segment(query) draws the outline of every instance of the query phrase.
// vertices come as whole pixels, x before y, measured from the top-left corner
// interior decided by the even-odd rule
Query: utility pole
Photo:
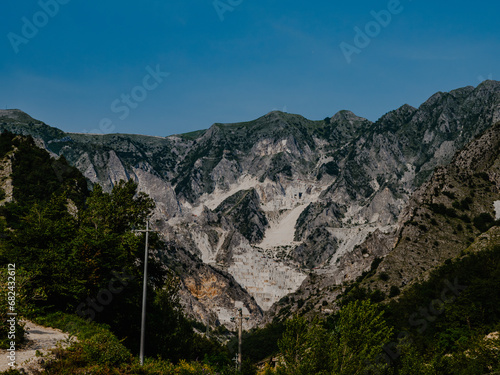
[[[238,315],[235,317],[231,318],[232,323],[233,322],[238,319],[238,360],[237,358],[238,364],[238,371],[241,372],[242,358],[242,323],[243,319],[247,320],[248,322],[249,318],[248,316],[243,316],[242,312],[242,308],[238,308]]]
[[[144,353],[145,339],[146,307],[147,280],[148,253],[148,244],[149,232],[153,232],[149,230],[149,220],[146,223],[146,230],[136,230],[136,232],[146,232],[145,245],[144,268],[143,291],[142,307],[141,326],[140,351],[140,365],[142,366],[144,362]]]

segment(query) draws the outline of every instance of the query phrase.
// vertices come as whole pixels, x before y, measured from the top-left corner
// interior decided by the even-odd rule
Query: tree
[[[282,359],[280,373],[297,375],[306,374],[323,374],[352,375],[373,372],[377,373],[383,371],[387,366],[383,352],[383,344],[389,341],[392,331],[385,322],[382,312],[370,300],[351,302],[340,311],[332,330],[326,330],[317,320],[310,323],[302,316],[286,322],[286,331],[279,343]]]
[[[9,238],[3,250],[6,258],[11,263],[16,263],[17,268],[26,270],[30,275],[30,284],[25,286],[33,296],[37,295],[44,300],[43,305],[48,306],[55,306],[63,308],[69,303],[76,302],[77,298],[82,296],[81,283],[73,277],[77,267],[72,261],[71,252],[71,242],[77,227],[77,220],[68,212],[68,201],[65,194],[58,196],[54,195],[48,203],[36,203],[32,205],[27,213],[21,220],[21,226],[18,230],[8,233]]]
[[[325,343],[327,340],[327,331],[320,325],[318,321],[308,322],[306,318],[302,317],[296,317],[286,322],[286,329],[281,340],[278,341],[278,345],[282,358],[279,374],[296,375],[321,374],[327,374],[327,349]]]
[[[435,374],[435,373],[430,365],[424,362],[422,354],[418,352],[415,346],[408,342],[401,342],[399,346],[399,350],[401,351],[401,356],[399,372],[400,375],[431,375]]]
[[[357,301],[350,303],[340,311],[338,321],[330,337],[329,344],[330,351],[329,355],[330,359],[330,367],[334,374],[347,374],[352,375],[364,373],[367,366],[379,370],[381,361],[379,359],[383,353],[382,348],[383,344],[389,341],[392,333],[392,329],[388,327],[383,317],[383,313],[369,300]]]

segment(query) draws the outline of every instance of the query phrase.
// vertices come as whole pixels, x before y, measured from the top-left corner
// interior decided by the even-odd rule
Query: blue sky
[[[373,121],[385,113],[407,103],[417,107],[436,91],[446,91],[469,85],[477,86],[482,79],[500,79],[500,30],[498,26],[499,2],[442,1],[438,2],[412,0],[358,1],[232,0],[149,0],[139,1],[23,0],[3,2],[0,29],[0,108],[19,108],[48,124],[69,132],[117,132],[163,136],[207,128],[216,121],[225,123],[252,120],[276,109],[299,114],[316,121],[346,108]],[[342,43],[352,52],[347,59],[341,48]]]

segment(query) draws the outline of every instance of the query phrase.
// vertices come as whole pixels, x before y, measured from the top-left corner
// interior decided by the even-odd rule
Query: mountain
[[[328,313],[338,307],[339,296],[357,298],[369,296],[378,302],[395,297],[415,284],[426,281],[432,271],[456,259],[460,260],[469,254],[492,248],[500,244],[500,122],[498,122],[457,152],[448,165],[437,167],[430,179],[423,183],[412,195],[400,214],[396,232],[386,234],[377,230],[339,262],[338,268],[342,272],[334,275],[311,275],[295,293],[274,306],[267,318],[277,317],[283,318],[296,311],[303,313],[322,311]],[[342,277],[347,282],[341,286]]]
[[[391,253],[396,258],[401,244],[413,240],[411,229],[418,230],[418,225],[405,224],[415,191],[426,186],[435,168],[449,164],[456,153],[500,120],[500,82],[487,81],[476,87],[468,87],[434,95],[418,108],[405,105],[385,115],[374,123],[344,110],[322,121],[312,121],[301,116],[275,111],[250,122],[231,124],[213,124],[209,129],[162,138],[137,135],[113,134],[101,135],[66,133],[46,125],[17,110],[0,111],[0,129],[31,136],[55,157],[63,156],[83,173],[90,185],[98,182],[108,191],[121,179],[132,179],[157,202],[152,221],[152,226],[181,251],[171,256],[171,262],[178,264],[183,281],[185,306],[191,315],[202,321],[218,321],[229,326],[233,307],[242,305],[254,314],[250,325],[258,324],[263,310],[270,317],[279,310],[275,302],[298,290],[308,300],[320,284],[336,289],[341,283],[355,279],[368,269],[375,258]],[[422,272],[455,253],[443,251],[435,260],[428,260],[429,254],[422,255]],[[421,274],[411,262],[400,276],[389,276],[409,282]],[[469,215],[472,221],[484,206],[479,205]],[[231,281],[242,287],[241,292],[232,293]],[[466,196],[452,190],[461,205]],[[434,202],[439,211],[444,200]]]
[[[450,164],[436,169],[431,179],[423,184],[412,196],[401,215],[397,233],[397,241],[394,247],[381,262],[374,277],[373,287],[387,292],[389,283],[402,288],[416,279],[425,279],[427,271],[443,263],[448,259],[457,257],[468,248],[480,248],[477,242],[491,242],[497,235],[500,223],[500,121],[456,154]],[[374,280],[384,272],[392,282],[388,283],[379,278]]]

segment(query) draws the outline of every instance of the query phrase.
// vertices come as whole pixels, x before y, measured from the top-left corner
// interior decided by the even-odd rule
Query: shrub
[[[81,345],[83,354],[82,359],[89,363],[101,365],[106,365],[110,366],[119,365],[126,362],[131,359],[131,354],[125,346],[109,331],[102,331],[95,334],[88,339],[83,341],[76,346]]]
[[[456,197],[454,193],[453,192],[445,191],[442,193],[449,198],[451,199],[455,199]]]
[[[390,277],[389,276],[386,272],[382,272],[379,276],[380,279],[384,281],[388,281]]]
[[[390,290],[389,297],[394,297],[400,294],[400,288],[394,285],[392,286],[391,286]]]
[[[377,288],[370,296],[370,298],[372,302],[377,303],[383,301],[386,297],[385,293],[378,289]]]
[[[488,213],[481,213],[481,214],[474,218],[473,220],[473,224],[479,231],[484,232],[488,230],[493,225],[495,221],[493,217]]]

